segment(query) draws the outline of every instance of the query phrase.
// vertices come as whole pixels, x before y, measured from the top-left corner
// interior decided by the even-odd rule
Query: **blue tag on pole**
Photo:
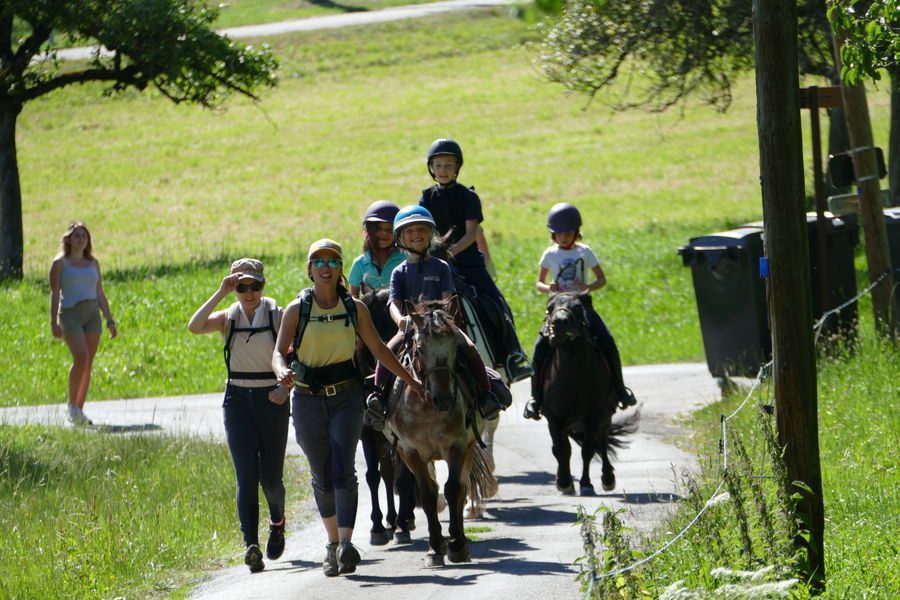
[[[759,277],[764,278],[769,277],[769,265],[767,257],[759,257]]]

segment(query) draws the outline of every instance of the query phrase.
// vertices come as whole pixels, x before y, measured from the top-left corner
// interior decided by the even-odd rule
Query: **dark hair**
[[[575,239],[576,241],[580,241],[582,239],[582,235],[580,231],[580,228],[579,228],[575,230]],[[555,236],[559,234],[557,234],[552,232],[550,233],[551,237],[551,240],[556,243],[556,238]],[[567,232],[560,232],[563,233],[569,233]]]
[[[90,260],[94,260],[92,253],[92,238],[89,230],[83,221],[71,221],[61,239],[60,252],[64,257],[69,257],[71,253],[71,243],[70,238],[76,229],[82,228],[87,235],[88,241],[84,251],[84,257]]]
[[[375,249],[372,242],[372,238],[377,230],[379,222],[366,222],[364,228],[364,239],[362,245],[362,252],[364,253],[368,252],[374,255],[375,253]],[[392,240],[392,246],[396,248],[396,243]]]

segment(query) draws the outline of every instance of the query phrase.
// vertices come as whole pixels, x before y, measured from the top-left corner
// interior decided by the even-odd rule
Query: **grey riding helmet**
[[[456,157],[458,164],[457,173],[463,165],[463,154],[460,145],[454,140],[447,138],[441,138],[434,141],[429,148],[427,159],[427,164],[429,173],[434,180],[435,175],[431,165],[432,160],[435,156],[442,155],[451,155]]]
[[[582,224],[581,216],[578,210],[574,205],[567,203],[557,203],[549,210],[547,221],[547,226],[550,232],[555,234],[560,233],[573,232],[579,230]]]
[[[393,224],[394,219],[399,210],[398,206],[392,202],[384,200],[378,200],[369,205],[364,215],[363,222],[363,226],[372,223],[388,223]]]

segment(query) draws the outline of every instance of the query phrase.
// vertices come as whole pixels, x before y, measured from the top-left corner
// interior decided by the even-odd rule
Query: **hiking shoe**
[[[244,559],[245,564],[248,565],[250,572],[254,573],[262,571],[265,567],[261,550],[257,544],[252,544],[247,547]]]
[[[619,391],[618,395],[619,397],[619,402],[618,404],[621,409],[625,409],[638,403],[631,389],[627,387],[623,386]]]
[[[526,404],[523,412],[523,416],[527,419],[530,419],[538,421],[541,419],[541,412],[540,407],[535,399],[530,399]]]
[[[77,426],[91,425],[93,423],[86,416],[80,408],[75,405],[70,404],[68,407],[68,417],[70,422]]]
[[[271,560],[277,560],[282,555],[285,548],[285,538],[284,534],[285,526],[285,521],[283,518],[279,524],[273,524],[270,520],[269,535],[266,547],[266,556]]]
[[[533,375],[533,370],[526,357],[521,354],[516,354],[507,356],[506,365],[506,370],[510,384],[529,378]]]
[[[336,557],[336,551],[339,544],[333,543],[326,544],[326,555],[323,561],[322,565],[325,576],[330,577],[334,577],[338,575],[339,569]]]
[[[360,561],[360,555],[358,551],[352,543],[348,541],[342,541],[338,546],[336,552],[336,561],[339,568],[339,573],[344,574],[354,573],[357,565]]]
[[[376,431],[383,431],[385,424],[385,413],[380,392],[376,391],[370,394],[367,399],[367,406],[364,418],[364,423]]]

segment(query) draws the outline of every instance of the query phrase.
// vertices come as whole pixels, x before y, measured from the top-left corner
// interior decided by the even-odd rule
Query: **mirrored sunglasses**
[[[339,268],[342,264],[342,260],[335,258],[313,258],[310,262],[314,268],[321,268],[327,265],[329,268],[334,269]]]
[[[247,284],[240,283],[236,285],[236,291],[239,293],[244,293],[248,291],[259,291],[263,288],[263,283],[258,281],[254,281],[253,283]]]

